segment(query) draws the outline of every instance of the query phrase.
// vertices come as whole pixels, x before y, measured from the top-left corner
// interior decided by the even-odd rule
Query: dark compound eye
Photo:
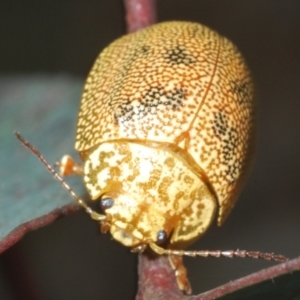
[[[104,211],[109,208],[113,206],[114,202],[114,199],[112,198],[107,197],[107,199],[104,195],[102,199],[101,197],[100,204],[100,206],[103,211]]]
[[[159,245],[164,244],[166,241],[168,237],[166,231],[164,230],[159,230],[157,233],[157,242],[155,242]]]

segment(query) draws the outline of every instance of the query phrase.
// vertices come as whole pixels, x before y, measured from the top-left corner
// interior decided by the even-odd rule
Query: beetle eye
[[[104,195],[103,199],[101,196],[100,202],[100,206],[103,211],[104,211],[109,208],[113,206],[114,202],[114,199],[112,198],[107,197],[106,199]]]
[[[164,244],[166,241],[168,237],[166,231],[164,230],[159,230],[157,233],[157,239],[156,243],[159,245]]]

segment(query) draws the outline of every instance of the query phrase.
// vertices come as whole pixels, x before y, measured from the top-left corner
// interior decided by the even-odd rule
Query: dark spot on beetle
[[[157,233],[157,239],[156,243],[157,245],[161,245],[165,243],[167,241],[168,237],[168,236],[165,230],[161,229],[163,230],[159,230]]]
[[[135,47],[133,54],[133,58],[135,59],[140,57],[144,57],[144,56],[149,54],[150,52],[150,46],[146,45],[143,45],[139,47]]]
[[[102,198],[101,196],[100,202],[100,206],[103,211],[105,211],[107,209],[112,207],[114,203],[114,199],[112,198],[103,196]]]
[[[141,52],[144,54],[148,53],[150,48],[149,46],[145,45],[144,44],[141,48]]]
[[[131,102],[129,99],[125,99],[127,100],[122,101],[122,103],[118,105],[118,106],[114,114],[114,118],[117,123],[120,121],[123,122],[129,121],[135,113],[134,114],[133,107],[131,104]]]
[[[233,183],[239,175],[241,168],[242,164],[241,159],[238,154],[239,137],[236,128],[229,125],[227,119],[226,115],[223,111],[219,111],[214,114],[214,120],[212,129],[217,137],[221,140],[222,144],[221,161],[226,167],[225,171],[225,175],[229,183]]]
[[[177,45],[177,46],[166,50],[164,57],[169,64],[173,65],[177,65],[181,64],[188,65],[196,62],[196,58],[191,55],[186,51],[185,47],[181,46],[182,45]]]
[[[231,127],[227,129],[227,135],[226,139],[223,140],[225,145],[223,148],[223,153],[225,161],[230,161],[232,158],[232,153],[234,153],[235,149],[237,149],[239,141],[237,131],[235,128]]]
[[[245,78],[237,80],[234,80],[230,81],[230,86],[233,93],[236,94],[237,98],[239,104],[243,104],[248,103],[251,98],[252,100],[252,90],[250,80],[248,77],[245,77]]]
[[[212,128],[216,136],[220,137],[220,138],[226,134],[228,126],[227,121],[226,115],[222,111],[218,111],[218,112],[214,114],[214,121],[213,126]]]
[[[164,91],[162,87],[153,87],[147,91],[141,102],[141,106],[142,105],[146,108],[156,107],[161,104],[167,107],[167,109],[175,109],[183,105],[184,93],[183,89],[181,88],[176,89],[169,91]]]
[[[227,171],[226,169],[225,173],[227,176],[229,182],[234,182],[239,175],[239,174],[241,170],[242,162],[241,162],[237,152],[239,141],[239,139],[238,134],[236,129],[232,127],[230,127],[227,131],[227,138],[223,140],[224,144],[222,154],[223,154],[223,158],[227,166]]]
[[[122,122],[122,123],[130,121],[135,114],[138,118],[142,118],[149,114],[155,115],[160,106],[162,106],[168,110],[176,110],[183,107],[183,101],[185,97],[184,89],[178,88],[168,91],[166,91],[160,86],[149,88],[140,101],[135,102],[134,106],[132,102],[128,99],[124,100],[121,105],[120,103],[114,113],[114,118],[117,123]]]

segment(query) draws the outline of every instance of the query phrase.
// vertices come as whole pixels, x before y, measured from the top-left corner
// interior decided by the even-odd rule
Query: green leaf
[[[56,210],[73,202],[72,198],[52,177],[43,166],[15,137],[14,131],[19,131],[27,139],[38,148],[51,164],[60,159],[62,155],[69,154],[79,161],[79,159],[74,149],[74,142],[77,116],[83,81],[62,76],[52,77],[42,75],[34,77],[13,77],[0,79],[0,138],[1,142],[0,153],[0,163],[1,167],[0,180],[0,242],[0,252],[4,250],[17,241],[24,233],[32,228],[36,228],[52,221],[61,214],[68,213],[72,209],[68,206],[62,211]],[[72,178],[68,181],[80,196],[85,192],[81,178]],[[50,213],[47,219],[37,219]],[[5,237],[9,238],[3,247]],[[34,220],[40,221],[33,223],[28,223]]]

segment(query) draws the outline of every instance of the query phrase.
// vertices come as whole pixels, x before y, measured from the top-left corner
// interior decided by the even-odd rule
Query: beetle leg
[[[183,291],[187,294],[189,295],[192,293],[191,286],[188,279],[187,274],[187,270],[183,263],[183,261],[182,257],[178,256],[170,255],[168,257],[172,268],[175,272],[176,279],[179,289]]]
[[[180,250],[164,249],[160,247],[154,243],[149,243],[150,248],[156,253],[160,255],[161,255],[165,254],[169,256],[169,260],[172,268],[175,272],[176,279],[179,289],[183,291],[187,294],[191,294],[192,291],[191,288],[189,281],[187,277],[187,271],[184,265],[183,264],[182,257],[181,257],[184,251]],[[176,255],[171,255],[174,253]]]
[[[131,250],[132,253],[140,253],[144,252],[145,248],[146,250],[147,244],[140,244],[140,245],[133,247]]]
[[[101,222],[100,225],[100,229],[101,233],[107,233],[109,231],[110,227],[110,223],[105,220]]]
[[[83,166],[80,164],[74,161],[72,157],[68,155],[64,155],[61,159],[60,162],[57,162],[56,165],[59,166],[60,170],[60,175],[63,176],[78,175],[82,175],[83,173]]]

